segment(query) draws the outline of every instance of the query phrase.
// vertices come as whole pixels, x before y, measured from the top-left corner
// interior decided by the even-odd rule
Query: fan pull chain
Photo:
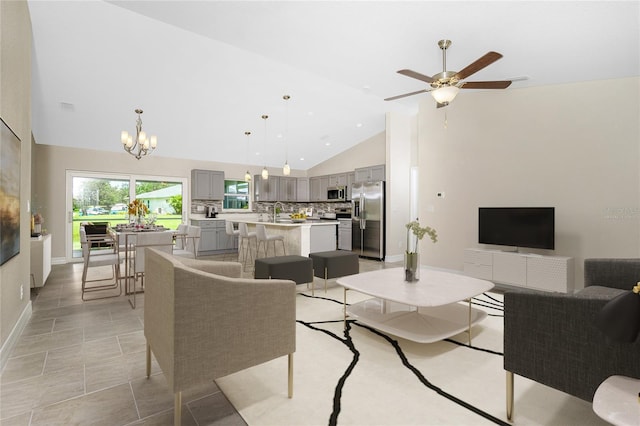
[[[448,128],[447,113],[445,109],[444,116],[444,128],[446,129]]]

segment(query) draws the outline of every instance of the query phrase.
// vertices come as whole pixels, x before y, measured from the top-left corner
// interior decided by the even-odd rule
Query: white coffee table
[[[488,281],[423,267],[420,271],[420,280],[413,283],[404,282],[404,268],[390,268],[343,277],[337,280],[337,284],[344,287],[344,314],[353,318],[380,331],[420,343],[430,343],[442,340],[468,330],[471,345],[471,327],[486,317],[486,312],[471,307],[471,298],[493,288],[494,284]],[[347,290],[353,290],[375,297],[347,307]],[[466,300],[468,304],[457,303]]]

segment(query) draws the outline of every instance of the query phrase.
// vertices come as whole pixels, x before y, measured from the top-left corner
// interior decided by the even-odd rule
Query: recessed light
[[[258,156],[260,155],[260,152],[256,152],[255,155]]]
[[[282,133],[278,133],[276,137],[279,138],[283,138],[283,134]]]
[[[360,128],[364,126],[363,125],[362,123],[358,123],[357,122],[356,127]]]
[[[315,114],[311,111],[310,111],[306,114],[309,116],[313,116]]]
[[[300,161],[304,161],[304,157],[302,157],[301,156]]]
[[[330,142],[326,142],[325,145],[325,146],[329,146],[332,144]]]

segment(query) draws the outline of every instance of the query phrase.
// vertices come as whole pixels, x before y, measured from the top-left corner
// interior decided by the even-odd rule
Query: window
[[[223,210],[239,210],[243,211],[250,210],[250,183],[243,180],[229,180],[225,179],[224,191]]]
[[[119,223],[129,223],[129,218],[127,204],[134,199],[140,198],[156,217],[156,222],[172,229],[176,229],[178,224],[183,222],[184,212],[189,206],[182,207],[183,191],[188,181],[184,178],[100,173],[68,170],[66,174],[67,184],[67,210],[68,218],[66,230],[65,247],[67,261],[71,262],[81,259],[82,255],[79,236],[79,227],[82,222],[108,222],[113,228]]]

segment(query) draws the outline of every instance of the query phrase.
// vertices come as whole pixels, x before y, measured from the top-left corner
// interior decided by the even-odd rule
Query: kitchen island
[[[294,255],[307,256],[311,253],[325,251],[336,250],[337,246],[337,229],[338,221],[330,220],[309,220],[302,222],[283,221],[273,222],[266,222],[238,219],[234,219],[233,222],[240,223],[246,223],[250,232],[254,232],[257,225],[265,225],[267,234],[270,235],[283,235],[284,239],[287,255]],[[280,243],[276,244],[276,253],[274,253],[274,245],[270,243],[267,249],[267,258],[276,255],[282,255]],[[241,263],[244,259],[244,254],[241,250],[238,255]],[[264,257],[264,248],[261,247],[260,257]],[[255,248],[252,243],[252,250],[255,254]]]

